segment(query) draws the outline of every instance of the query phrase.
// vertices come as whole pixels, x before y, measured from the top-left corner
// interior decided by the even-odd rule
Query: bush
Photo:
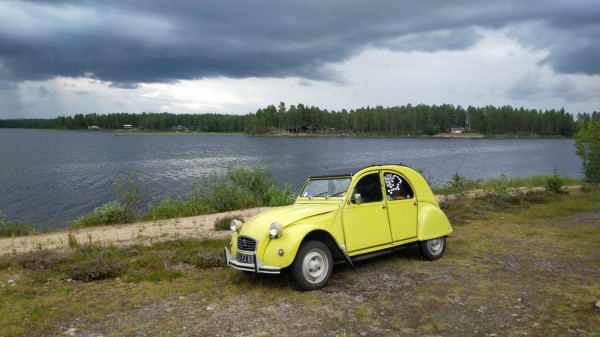
[[[22,254],[15,257],[15,261],[24,269],[29,270],[43,270],[48,269],[57,264],[64,262],[67,258],[67,254],[63,252],[52,251],[46,250],[38,250]]]
[[[91,260],[72,265],[67,268],[67,273],[68,277],[74,280],[86,282],[115,278],[125,273],[126,269],[122,263],[117,261],[112,261],[103,257],[97,257]]]
[[[85,215],[76,219],[72,226],[73,229],[78,229],[92,226],[96,226],[116,224],[125,223],[124,210],[123,206],[116,202],[107,203],[100,207],[95,209],[92,214]]]
[[[545,187],[546,191],[551,192],[557,194],[563,194],[567,193],[564,188],[564,180],[561,176],[556,173],[555,174],[547,178]]]
[[[138,180],[136,172],[134,171],[127,177],[120,177],[113,182],[113,187],[122,206],[122,223],[129,223],[137,221],[140,216],[140,211],[146,192],[142,188]]]

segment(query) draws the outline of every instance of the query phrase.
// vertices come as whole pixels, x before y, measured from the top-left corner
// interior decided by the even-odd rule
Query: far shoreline
[[[420,139],[428,139],[432,138],[441,139],[575,139],[572,137],[567,137],[556,135],[551,136],[531,135],[500,134],[494,135],[486,135],[479,133],[440,133],[433,135],[413,135],[366,133],[311,133],[307,132],[303,133],[295,133],[284,131],[261,133],[231,132],[214,132],[180,131],[159,131],[115,129],[74,130],[56,129],[28,128],[6,128],[0,127],[0,129],[13,130],[31,130],[48,131],[65,132],[96,133],[112,133],[116,136],[135,135],[219,135],[238,136],[261,137],[286,138],[397,138]]]

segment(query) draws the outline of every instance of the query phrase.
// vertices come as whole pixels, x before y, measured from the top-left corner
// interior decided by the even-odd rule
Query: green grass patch
[[[78,218],[72,225],[72,229],[79,229],[87,227],[109,225],[125,223],[125,219],[123,215],[125,209],[119,203],[115,202],[105,203],[103,206],[97,208],[91,213]]]
[[[220,176],[215,173],[203,178],[194,186],[189,194],[176,198],[167,198],[150,202],[147,206],[145,213],[141,214],[141,200],[146,199],[146,191],[151,189],[142,186],[134,172],[130,176],[117,179],[113,184],[119,201],[110,202],[95,209],[92,213],[76,219],[72,226],[73,229],[95,226],[109,225],[130,223],[141,219],[152,220],[167,219],[200,215],[264,206],[279,206],[291,204],[293,200],[293,193],[291,187],[280,188],[272,172],[256,166],[251,168],[237,167],[229,167],[225,175]]]
[[[505,175],[496,178],[484,179],[473,179],[464,177],[455,172],[451,181],[440,187],[432,187],[434,193],[443,195],[458,194],[474,190],[480,190],[500,192],[521,187],[529,188],[534,187],[542,187],[555,192],[565,185],[578,185],[583,184],[581,180],[574,178],[556,174],[548,175],[536,175],[524,177],[509,177]]]
[[[23,236],[31,234],[36,232],[33,225],[16,221],[10,221],[5,219],[1,213],[0,216],[0,237],[12,237]]]

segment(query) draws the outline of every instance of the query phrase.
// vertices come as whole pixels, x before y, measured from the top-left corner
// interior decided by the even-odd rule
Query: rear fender
[[[419,224],[418,229],[417,237],[419,241],[428,240],[448,235],[454,231],[448,219],[441,209],[429,203],[420,203],[421,207],[419,208],[418,221]]]

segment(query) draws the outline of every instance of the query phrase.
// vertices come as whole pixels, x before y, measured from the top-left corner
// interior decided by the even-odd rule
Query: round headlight
[[[232,231],[239,231],[241,228],[243,224],[240,220],[236,219],[232,219],[230,223],[230,227]]]
[[[281,237],[283,229],[283,226],[280,224],[276,222],[275,222],[270,225],[269,234],[272,239]]]

